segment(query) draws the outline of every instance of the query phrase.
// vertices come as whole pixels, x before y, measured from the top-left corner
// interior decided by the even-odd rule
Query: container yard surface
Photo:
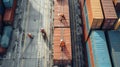
[[[89,60],[88,58],[89,62],[89,66],[92,67],[112,67],[112,66],[109,54],[107,45],[104,32],[102,31],[92,31],[92,32],[89,39],[91,41],[87,43],[88,56]],[[92,61],[93,60],[95,61]]]
[[[50,30],[52,26],[53,25],[49,25],[53,22],[52,15],[52,1],[48,0],[17,0],[17,7],[14,18],[15,19],[13,23],[13,31],[12,38],[10,42],[10,45],[7,51],[6,56],[5,54],[2,58],[1,56],[0,59],[4,59],[0,61],[0,67],[52,67],[52,61],[51,56],[52,58],[51,42],[50,44],[52,38],[50,31]],[[43,39],[42,35],[40,31],[41,28],[44,28],[47,34],[48,39],[47,41]],[[29,33],[31,33],[34,37],[34,39],[30,39],[27,35]],[[12,0],[8,0],[10,1]]]
[[[112,56],[113,67],[120,67],[120,48],[119,50],[120,44],[120,32],[118,31],[108,31],[107,36],[108,34],[108,38],[107,38],[110,52],[111,58]]]

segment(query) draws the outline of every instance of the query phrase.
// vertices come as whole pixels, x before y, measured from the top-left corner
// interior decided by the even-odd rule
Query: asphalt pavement
[[[14,46],[12,45],[10,49],[9,47],[9,51],[5,57],[6,59],[3,60],[1,67],[52,67],[52,63],[49,61],[52,61],[51,55],[52,57],[52,51],[50,47],[51,46],[50,41],[50,37],[51,31],[50,33],[51,27],[50,25],[52,21],[51,12],[52,8],[51,3],[53,3],[49,0],[26,0],[26,1],[24,0],[24,2],[26,2],[25,8],[26,8],[23,12],[22,19],[20,27],[21,27],[23,31],[24,30],[22,33],[20,33],[21,31],[15,28],[15,30],[13,32],[13,37],[11,41]],[[44,28],[47,34],[47,39],[48,37],[47,41],[43,39],[42,35],[40,31],[41,28]],[[29,33],[31,33],[34,37],[35,38],[31,39],[26,35]],[[21,42],[18,42],[17,43],[17,38],[18,40],[19,41]],[[21,39],[21,41],[19,38],[20,37]],[[23,36],[21,37],[20,35],[21,35]]]

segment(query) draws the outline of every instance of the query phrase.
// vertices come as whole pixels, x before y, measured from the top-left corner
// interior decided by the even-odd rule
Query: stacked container
[[[10,41],[11,33],[12,33],[12,25],[14,20],[14,14],[15,14],[15,10],[17,5],[17,0],[2,0],[2,1],[0,0],[1,3],[3,2],[3,4],[5,8],[5,13],[4,10],[2,10],[3,8],[2,9],[0,4],[0,8],[1,10],[0,10],[0,13],[2,13],[3,16],[3,18],[2,18],[2,16],[0,16],[0,21],[2,21],[3,20],[4,23],[4,29],[3,29],[3,32],[1,37],[1,41],[0,41],[0,53],[4,53],[6,51],[6,48],[8,48],[9,45],[9,41]],[[1,23],[0,23],[0,27],[2,27]],[[0,28],[0,32],[2,30],[2,28]],[[1,20],[1,19],[3,19]]]
[[[0,37],[2,33],[3,22],[2,21],[4,20],[2,20],[4,12],[4,7],[2,1],[3,0],[0,0]]]
[[[101,0],[101,2],[103,10],[104,16],[104,20],[102,25],[102,29],[106,30],[113,29],[114,29],[114,26],[117,21],[117,17],[116,13],[112,0]]]
[[[91,8],[89,8],[90,6],[86,7],[89,9],[91,9],[92,12],[91,13],[89,17],[90,21],[89,19],[90,23],[89,24],[91,29],[100,29],[102,23],[104,18],[103,15],[101,6],[100,1],[101,0],[90,0],[91,7]],[[88,11],[89,11],[89,10],[88,9]],[[89,1],[89,0],[88,0],[88,1]]]
[[[109,54],[107,45],[104,33],[103,31],[92,31],[92,32],[89,39],[88,40],[86,45],[87,45],[88,60],[88,63],[89,67],[112,67]]]
[[[3,2],[5,6],[6,7],[4,16],[3,20],[5,23],[6,24],[13,24],[15,11],[17,4],[17,0],[3,0]]]
[[[2,38],[0,44],[3,48],[7,48],[9,45],[9,43],[12,31],[12,27],[10,26],[5,26],[4,29]]]
[[[117,12],[118,20],[115,26],[115,30],[119,30],[120,32],[120,12]]]
[[[72,62],[72,57],[71,42],[70,26],[69,15],[69,3],[68,5],[69,1],[68,3],[69,0],[60,1],[62,0],[58,1],[59,0],[54,0],[54,32],[53,39],[54,37],[53,42],[53,61],[54,65],[52,66],[56,67],[60,67],[58,66],[64,67],[71,66]],[[65,46],[63,51],[61,51],[60,42],[61,44],[60,40],[63,39],[65,43]],[[60,16],[57,15],[61,13],[62,14],[64,14],[65,20],[64,18],[61,22],[60,20]],[[60,66],[63,65],[65,66]]]
[[[113,67],[120,67],[120,32],[118,31],[108,31],[107,36],[108,34],[108,38],[107,38],[110,52],[111,58],[112,56]]]
[[[2,0],[0,0],[0,15],[3,15],[4,13],[4,8]]]
[[[15,0],[3,0],[4,6],[7,8],[11,8],[13,5],[13,1]]]
[[[85,21],[87,21],[83,23],[85,23],[84,27],[86,27],[87,30],[86,35],[85,41],[89,35],[91,30],[93,30],[100,29],[104,18],[103,15],[101,6],[100,1],[101,0],[86,0],[84,7],[83,5],[84,11],[83,11],[85,15]],[[83,19],[84,19],[84,18],[83,17]],[[85,29],[86,28],[84,28],[84,29]]]

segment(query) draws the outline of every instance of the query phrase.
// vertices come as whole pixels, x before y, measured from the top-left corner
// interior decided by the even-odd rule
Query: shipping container
[[[14,4],[12,8],[6,9],[5,8],[5,12],[3,20],[5,23],[12,24],[14,20],[14,16],[17,3],[17,2],[18,1],[14,0]]]
[[[102,23],[104,18],[103,15],[101,5],[100,0],[90,0],[92,14],[93,17],[89,17],[90,19],[90,27],[93,29],[100,29]],[[88,1],[89,1],[89,0],[88,0]]]
[[[2,15],[0,15],[0,36],[2,34],[3,26],[2,19]]]
[[[0,4],[0,14],[3,15],[4,13],[4,8],[3,4]]]
[[[79,3],[82,10],[83,10],[84,4],[85,4],[85,0],[79,0]]]
[[[110,52],[111,58],[112,56],[113,67],[120,67],[120,32],[118,31],[108,31],[108,38],[107,38]]]
[[[90,32],[90,28],[89,24],[88,13],[86,5],[87,4],[86,1],[82,11],[82,15],[83,25],[84,29],[85,41],[88,39]]]
[[[6,49],[0,46],[0,55],[1,55],[6,52]]]
[[[6,8],[11,8],[13,5],[14,0],[3,0],[3,3]]]
[[[88,40],[86,44],[87,48],[88,59],[88,63],[89,67],[112,67],[112,66],[110,58],[108,49],[106,41],[105,35],[103,31],[92,31],[92,32],[89,39]]]
[[[120,32],[120,12],[117,12],[118,19],[116,25],[115,26],[115,30],[119,30]]]
[[[86,6],[88,14],[88,18],[89,24],[88,22],[90,29],[100,29],[101,25],[103,21],[103,15],[101,7],[100,0],[86,0]]]
[[[102,25],[102,29],[106,30],[110,29],[114,29],[115,25],[117,21],[117,17],[116,13],[112,0],[101,0],[101,3],[104,15],[104,20]]]
[[[120,11],[120,0],[113,0],[116,10],[116,11]]]
[[[59,13],[63,13],[65,17],[65,19],[69,21],[69,9],[68,0],[62,0],[64,1],[59,0],[61,1],[54,0],[54,20],[59,20],[60,17],[58,15]]]
[[[65,67],[71,67],[72,56],[71,45],[71,41],[70,28],[69,13],[69,7],[68,0],[54,0],[54,28],[53,43],[53,61],[54,63],[53,67],[60,67],[58,66]],[[62,50],[62,47],[60,47],[61,42],[61,38],[65,43],[64,43],[65,45]],[[59,16],[60,15],[62,16]]]
[[[71,65],[72,58],[72,54],[70,53],[72,53],[71,48],[71,39],[70,32],[70,28],[54,28],[54,35],[53,44],[54,42],[53,47],[53,55],[54,65],[62,65],[60,64],[67,65]],[[63,51],[61,51],[60,42],[60,41],[62,38],[65,42],[65,46]]]
[[[4,27],[3,36],[1,38],[0,46],[4,48],[7,48],[9,45],[10,38],[12,33],[12,27],[10,26],[6,26]]]

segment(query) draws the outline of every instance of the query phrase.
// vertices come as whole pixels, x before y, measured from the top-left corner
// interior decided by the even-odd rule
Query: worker
[[[63,13],[58,13],[59,18],[60,17],[59,19],[62,23],[62,20],[65,20],[65,17]]]
[[[30,33],[27,34],[29,38],[33,39],[34,38],[32,34]]]
[[[44,29],[45,28],[41,28],[41,30],[40,30],[42,34],[42,35],[44,38],[45,40],[46,36],[46,33]]]
[[[65,41],[64,43],[63,39],[62,40],[61,38],[60,43],[61,50],[62,52],[65,46]]]

